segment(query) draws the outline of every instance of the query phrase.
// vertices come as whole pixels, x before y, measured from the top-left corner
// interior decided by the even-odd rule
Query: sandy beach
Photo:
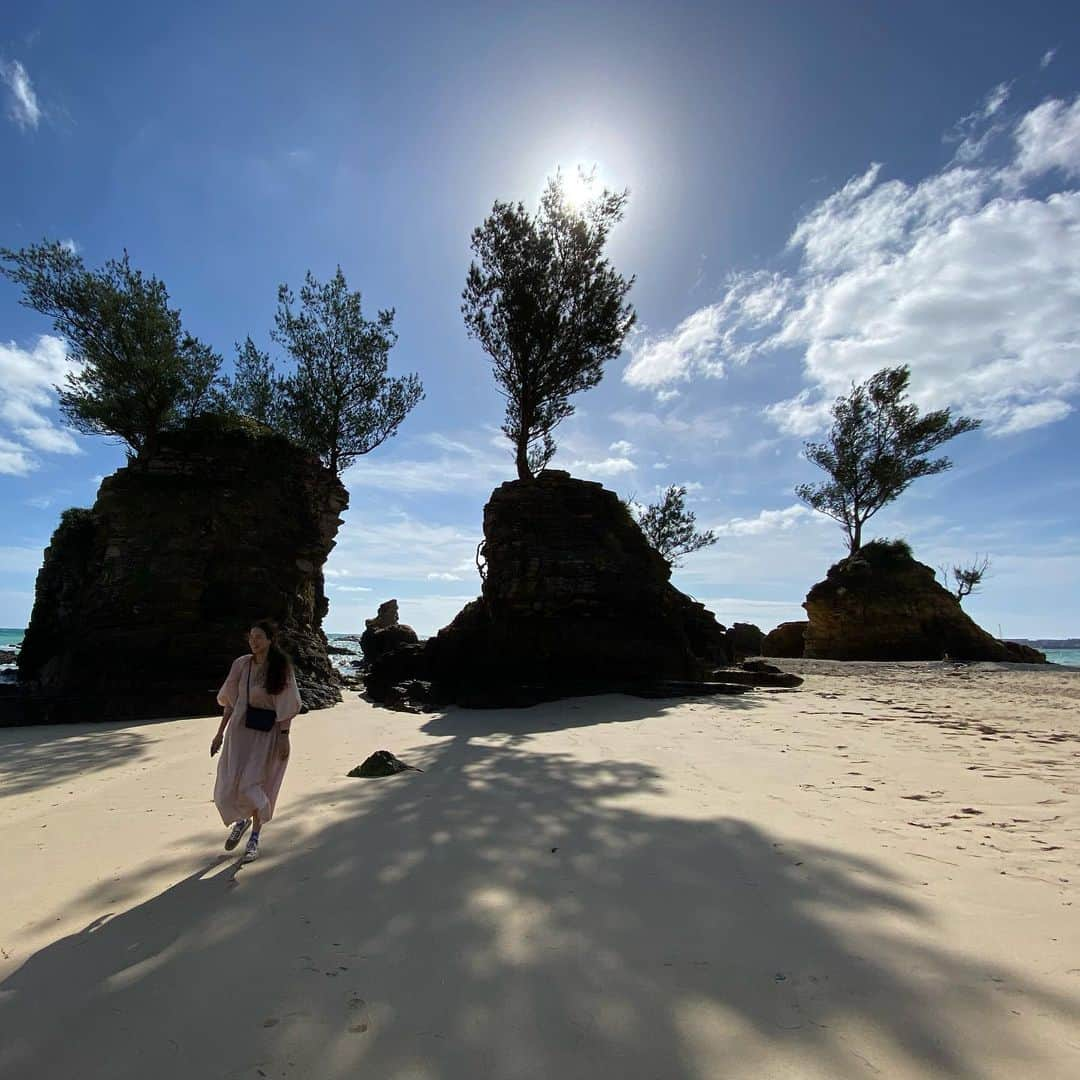
[[[802,690],[672,702],[611,696],[565,701],[524,710],[411,715],[375,708],[358,699],[296,718],[293,759],[258,862],[240,869],[211,806],[213,719],[0,730],[0,1075],[6,1079],[364,1077],[390,1080],[595,1078],[1080,1077],[1080,873],[1076,858],[1080,814],[1080,672],[990,665],[789,663],[807,678]],[[347,779],[345,772],[380,747],[425,770],[380,780]]]

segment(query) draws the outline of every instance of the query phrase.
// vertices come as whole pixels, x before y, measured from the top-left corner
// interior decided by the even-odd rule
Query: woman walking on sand
[[[276,643],[278,628],[272,620],[259,620],[252,625],[247,636],[252,653],[235,659],[216,699],[225,712],[210,748],[211,758],[221,750],[213,798],[224,824],[233,826],[225,843],[225,850],[234,850],[250,824],[252,829],[242,861],[249,862],[257,857],[261,827],[272,818],[290,754],[290,727],[302,705],[291,661]]]

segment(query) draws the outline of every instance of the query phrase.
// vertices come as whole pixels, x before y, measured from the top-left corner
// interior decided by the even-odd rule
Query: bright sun
[[[595,166],[590,169],[585,169],[579,165],[564,171],[563,176],[564,197],[568,206],[575,211],[582,211],[598,189]]]

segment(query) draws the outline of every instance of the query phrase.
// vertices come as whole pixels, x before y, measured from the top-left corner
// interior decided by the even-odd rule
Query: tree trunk
[[[516,465],[519,480],[531,480],[533,477],[528,464],[527,449],[528,449],[527,434],[523,432],[519,434],[516,446]]]
[[[862,545],[861,540],[862,524],[862,520],[856,520],[852,528],[850,536],[850,554],[853,555],[859,551]]]

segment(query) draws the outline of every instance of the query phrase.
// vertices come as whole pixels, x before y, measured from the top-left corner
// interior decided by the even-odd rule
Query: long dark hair
[[[267,657],[267,664],[265,688],[269,694],[279,694],[285,689],[292,666],[291,658],[282,650],[277,641],[279,634],[279,627],[273,619],[263,618],[251,623],[250,629],[259,628],[266,635],[270,642]]]

